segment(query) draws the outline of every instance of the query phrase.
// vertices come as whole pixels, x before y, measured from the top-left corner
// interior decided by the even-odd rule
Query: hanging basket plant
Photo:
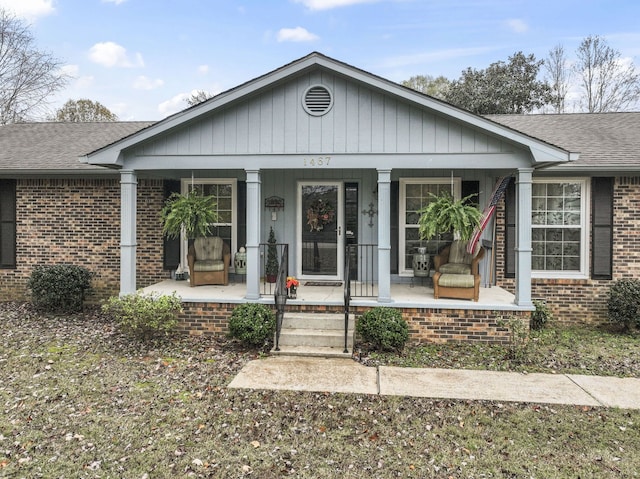
[[[438,234],[452,232],[457,239],[468,242],[472,235],[475,227],[479,225],[481,220],[482,214],[477,208],[471,205],[469,200],[477,195],[473,194],[456,201],[449,192],[444,192],[439,195],[431,194],[432,199],[427,205],[417,212],[421,215],[418,221],[420,238],[427,240],[433,238]]]
[[[193,239],[197,237],[203,237],[210,234],[211,226],[218,221],[217,204],[214,196],[205,196],[195,188],[185,195],[177,193],[173,193],[166,201],[162,209],[160,214],[163,227],[163,235],[171,239],[179,238],[183,229],[188,239]]]
[[[333,222],[335,218],[335,208],[330,202],[326,202],[321,199],[317,199],[310,204],[307,210],[307,224],[310,228],[311,232],[323,230],[325,226]]]

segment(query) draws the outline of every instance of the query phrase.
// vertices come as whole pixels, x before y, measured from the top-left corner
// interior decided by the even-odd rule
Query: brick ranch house
[[[241,302],[274,303],[271,286],[264,281],[265,243],[272,227],[279,243],[288,247],[288,271],[302,281],[297,300],[289,300],[286,311],[342,311],[342,288],[317,289],[307,284],[345,281],[345,245],[355,245],[350,272],[354,285],[373,284],[371,292],[355,289],[351,310],[358,313],[378,304],[402,309],[414,339],[440,341],[504,341],[508,333],[496,323],[501,316],[529,317],[535,299],[545,300],[557,318],[566,322],[605,321],[607,293],[613,280],[634,276],[640,269],[640,113],[499,116],[481,117],[315,52],[158,122],[79,123],[31,123],[0,126],[0,297],[5,300],[26,298],[26,282],[35,264],[80,264],[95,273],[95,300],[142,289],[179,292],[185,305],[182,328],[196,334],[223,332],[231,309]],[[481,265],[482,283],[479,301],[435,299],[430,281],[414,277],[412,258],[423,245],[432,257],[445,240],[425,242],[417,237],[416,212],[433,191],[450,190],[459,198],[476,192],[479,209],[486,207],[498,178],[514,177],[481,239],[487,250]],[[234,252],[246,247],[246,273],[235,272],[232,260],[229,285],[189,287],[188,282],[172,280],[177,264],[186,264],[187,241],[166,241],[162,237],[158,214],[169,193],[196,187],[217,197],[220,221],[214,228]],[[333,205],[330,220],[320,229],[309,228],[306,212],[318,194]]]

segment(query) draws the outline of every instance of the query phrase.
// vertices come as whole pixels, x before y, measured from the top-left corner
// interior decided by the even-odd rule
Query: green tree
[[[60,108],[56,111],[52,120],[60,122],[103,122],[118,121],[117,115],[111,112],[107,107],[96,101],[85,99],[74,100],[70,99]]]
[[[401,82],[402,85],[433,97],[443,100],[445,100],[448,91],[451,84],[450,80],[443,76],[434,77],[430,75],[417,75]]]
[[[446,100],[458,106],[477,114],[517,114],[528,113],[547,104],[552,101],[551,87],[545,82],[537,79],[538,74],[543,62],[536,60],[534,54],[526,55],[518,51],[505,62],[501,61],[493,63],[485,70],[479,70],[468,68],[462,72],[460,79],[453,81],[446,95]]]
[[[571,84],[572,77],[570,68],[565,53],[564,47],[559,44],[554,47],[549,53],[547,58],[544,63],[544,69],[546,73],[545,77],[550,86],[552,95],[551,106],[555,113],[564,113],[566,106],[566,100]]]
[[[44,115],[47,103],[51,95],[65,86],[69,78],[61,72],[61,62],[48,53],[38,50],[28,26],[6,10],[0,7],[0,124],[4,124],[30,120]]]
[[[208,92],[204,90],[198,90],[193,92],[190,97],[185,100],[189,106],[194,106],[207,100],[214,96]]]

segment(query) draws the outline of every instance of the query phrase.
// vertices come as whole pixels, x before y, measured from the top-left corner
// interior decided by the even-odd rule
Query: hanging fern
[[[475,193],[459,200],[454,200],[451,194],[447,192],[437,195],[430,193],[432,199],[429,204],[418,211],[420,217],[418,221],[420,237],[425,240],[431,239],[438,234],[452,232],[459,237],[459,239],[466,242],[471,238],[474,228],[479,225],[482,215],[480,211],[475,207],[466,203],[475,196]]]
[[[171,239],[177,238],[180,236],[183,226],[187,238],[192,239],[201,236],[205,236],[210,233],[210,229],[212,224],[218,221],[218,214],[216,208],[217,204],[214,196],[205,196],[195,189],[184,195],[175,192],[166,200],[165,204],[160,213],[163,230],[163,235]]]

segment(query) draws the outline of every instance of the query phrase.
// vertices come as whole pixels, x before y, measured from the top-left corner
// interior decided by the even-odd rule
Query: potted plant
[[[267,261],[266,265],[265,274],[267,282],[272,283],[276,282],[279,266],[275,234],[271,226],[268,240],[267,255]]]
[[[193,189],[186,194],[174,193],[166,200],[160,213],[163,235],[170,239],[180,238],[183,231],[187,239],[191,241],[198,237],[203,237],[209,234],[213,223],[217,222],[219,218],[216,208],[217,204],[214,196],[204,196],[198,189]],[[186,279],[183,272],[185,268],[181,260],[176,275],[176,279]]]
[[[455,200],[449,192],[444,192],[439,195],[431,194],[432,200],[424,207],[419,212],[420,216],[418,221],[419,229],[419,234],[421,239],[428,240],[441,233],[446,233],[450,232],[454,234],[454,238],[467,242],[471,239],[475,227],[479,226],[482,214],[477,208],[468,203],[475,194],[467,196],[459,200]]]

